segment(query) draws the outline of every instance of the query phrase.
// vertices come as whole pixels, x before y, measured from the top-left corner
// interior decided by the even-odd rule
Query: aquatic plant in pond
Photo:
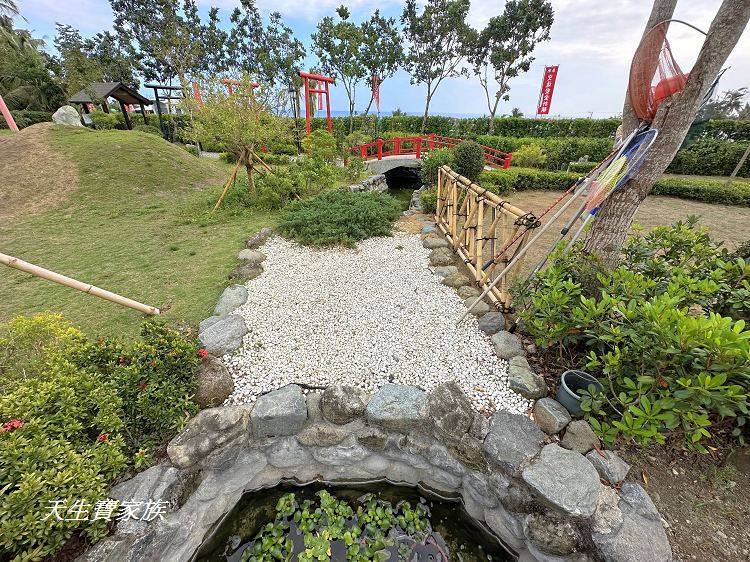
[[[428,502],[414,489],[381,485],[327,489],[317,485],[295,488],[284,487],[247,495],[244,507],[231,518],[229,525],[225,524],[207,547],[211,554],[199,556],[199,560],[242,562],[266,560],[339,560],[370,561],[427,560],[438,562],[453,560],[507,560],[507,553],[495,539],[466,516],[458,503],[437,500]]]

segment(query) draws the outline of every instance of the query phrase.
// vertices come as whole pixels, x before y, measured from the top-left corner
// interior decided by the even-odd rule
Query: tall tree
[[[743,104],[744,99],[748,94],[748,87],[738,88],[739,89],[725,91],[720,97],[704,105],[701,109],[698,116],[698,120],[719,119],[737,119],[740,115],[747,104]]]
[[[683,91],[666,99],[659,107],[651,126],[659,130],[659,134],[637,173],[622,187],[605,200],[585,244],[586,251],[600,255],[606,265],[616,264],[634,214],[649,192],[653,185],[663,173],[680,147],[708,90],[740,38],[750,18],[750,0],[723,0],[712,22],[700,51],[686,82]],[[672,16],[676,0],[656,0],[646,29],[646,33],[657,23]],[[623,132],[626,136],[639,122],[627,100],[623,117]]]
[[[550,29],[554,20],[554,13],[550,2],[546,0],[511,0],[507,2],[503,13],[490,19],[486,27],[478,35],[473,47],[470,58],[474,72],[479,79],[485,93],[489,116],[489,134],[494,132],[496,111],[501,100],[509,101],[510,80],[520,74],[528,71],[535,58],[531,55],[537,44],[549,39]],[[491,80],[497,84],[496,91],[492,94]]]
[[[377,77],[378,87],[388,78],[394,75],[401,64],[403,59],[403,51],[402,42],[395,18],[383,18],[377,9],[370,18],[361,24],[363,39],[361,50],[361,59],[366,71],[366,75],[371,79]],[[371,96],[364,114],[368,114],[374,99],[374,87],[371,91]]]
[[[316,32],[312,34],[312,39],[315,53],[324,72],[333,76],[344,86],[348,100],[349,122],[349,132],[353,132],[353,118],[356,100],[356,87],[366,75],[366,70],[361,59],[361,49],[363,41],[363,33],[360,27],[349,20],[350,14],[348,9],[342,5],[336,11],[340,21],[336,22],[332,16],[326,16],[318,23]]]
[[[263,25],[260,13],[255,4],[254,0],[241,0],[241,5],[233,10],[230,16],[232,27],[229,34],[228,52],[229,60],[229,67],[236,72],[256,76],[258,72],[258,56],[263,44]]]
[[[427,89],[425,107],[421,131],[425,133],[430,103],[438,87],[445,78],[463,75],[468,76],[468,70],[460,65],[468,54],[473,41],[472,29],[465,23],[470,6],[470,0],[428,0],[419,14],[416,0],[407,0],[401,19],[409,46],[405,61],[405,65],[411,76],[411,84],[425,84]]]

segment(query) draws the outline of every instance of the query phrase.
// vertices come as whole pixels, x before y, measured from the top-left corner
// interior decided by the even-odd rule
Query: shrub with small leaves
[[[454,154],[450,149],[446,148],[431,150],[427,155],[422,158],[422,165],[420,174],[424,184],[430,186],[436,186],[437,182],[438,170],[441,166],[446,165],[453,168],[454,162]]]
[[[433,188],[428,190],[421,191],[419,195],[422,208],[425,213],[435,213],[436,209],[437,199],[437,190]]]
[[[483,169],[485,164],[484,159],[484,150],[480,145],[473,141],[463,141],[452,149],[454,154],[454,161],[453,168],[456,172],[472,181],[476,181]]]
[[[547,156],[543,149],[538,144],[530,144],[521,147],[512,153],[511,165],[518,167],[539,168],[543,168],[547,160]]]

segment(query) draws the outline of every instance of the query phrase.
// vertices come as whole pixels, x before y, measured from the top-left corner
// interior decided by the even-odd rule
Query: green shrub
[[[302,140],[302,146],[304,151],[311,157],[333,164],[340,155],[335,138],[328,131],[319,129],[314,131]]]
[[[143,124],[138,124],[133,127],[133,130],[145,132],[151,134],[162,137],[162,134],[159,128],[155,126],[151,125]]]
[[[596,162],[585,161],[581,162],[575,161],[577,162],[570,162],[567,168],[567,171],[570,172],[582,174],[587,174],[591,171],[596,167],[598,163]],[[515,160],[515,153],[514,158]]]
[[[546,156],[545,169],[552,170],[559,170],[567,167],[569,162],[583,158],[599,162],[611,152],[613,140],[608,138],[597,138],[575,137],[570,138],[554,137],[520,137],[481,136],[477,138],[477,143],[508,152],[513,152],[515,157],[515,153],[524,146],[533,145],[539,146]]]
[[[194,156],[198,157],[199,155],[199,150],[197,146],[193,144],[184,144],[186,145],[182,145],[185,151],[186,151]]]
[[[18,128],[22,129],[41,122],[50,122],[52,119],[52,113],[42,111],[24,110],[12,110],[11,113]],[[6,119],[0,119],[0,129],[8,129],[9,127],[5,120]]]
[[[443,165],[454,166],[454,154],[450,149],[446,148],[431,150],[422,159],[422,165],[420,174],[424,184],[431,186],[436,186],[438,170]]]
[[[484,168],[484,149],[474,141],[463,141],[453,148],[454,161],[453,168],[456,172],[474,182],[478,177]]]
[[[513,151],[511,165],[518,167],[539,168],[543,168],[547,160],[547,156],[540,146],[536,144],[523,145],[514,152]]]
[[[437,194],[437,190],[434,188],[422,191],[419,195],[422,208],[425,213],[431,214],[436,212]]]
[[[345,172],[346,179],[349,181],[358,181],[362,175],[364,175],[367,170],[363,158],[356,156],[349,156],[346,161]]]
[[[583,257],[579,250],[555,257],[551,266],[542,273],[530,295],[531,306],[524,314],[526,329],[539,345],[571,367],[583,367],[597,374],[605,389],[604,394],[584,397],[583,406],[595,430],[610,444],[618,435],[645,444],[655,441],[663,443],[667,437],[681,438],[686,446],[705,451],[704,440],[726,430],[739,438],[750,406],[746,392],[750,386],[750,332],[746,331],[744,320],[732,320],[750,307],[750,264],[714,244],[692,217],[688,222],[655,229],[643,237],[631,237],[625,245],[623,262],[614,270],[601,269],[593,259]]]
[[[260,156],[267,164],[272,165],[281,166],[288,165],[291,161],[289,154],[275,153],[262,153]]]
[[[714,176],[727,176],[731,174],[742,156],[748,145],[747,141],[734,142],[711,139],[700,139],[679,150],[667,169],[669,173],[693,175]],[[750,160],[748,160],[738,172],[739,177],[750,177]]]
[[[122,119],[120,114],[108,113],[101,111],[94,111],[89,115],[95,128],[99,130],[124,129],[125,128],[124,119]]]
[[[739,257],[745,260],[750,261],[750,240],[747,240],[738,246],[734,253],[735,257]]]
[[[236,164],[237,162],[237,157],[234,153],[230,152],[221,152],[219,158],[224,162],[228,164]]]
[[[310,199],[290,203],[280,218],[278,228],[281,233],[303,244],[320,245],[330,245],[341,244],[353,247],[357,242],[370,237],[390,235],[393,221],[400,215],[401,207],[395,199],[387,195],[376,193],[354,193],[342,189],[327,192]]]

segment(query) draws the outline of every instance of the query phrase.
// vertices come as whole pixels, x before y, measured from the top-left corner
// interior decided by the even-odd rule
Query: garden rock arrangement
[[[460,499],[470,517],[486,525],[521,561],[560,561],[604,560],[609,562],[668,561],[673,557],[657,511],[645,491],[637,483],[625,482],[618,491],[598,480],[602,462],[561,447],[526,416],[504,412],[494,413],[486,437],[479,434],[468,396],[453,382],[440,385],[428,394],[413,386],[386,385],[372,395],[338,385],[306,396],[300,387],[293,385],[266,394],[252,406],[221,407],[201,411],[167,447],[168,460],[113,488],[116,498],[169,502],[168,514],[147,524],[119,522],[115,534],[103,540],[82,556],[82,561],[190,561],[246,492],[272,487],[287,479],[300,483],[381,480],[424,488],[445,497]]]
[[[234,389],[226,404],[252,404],[261,394],[291,383],[303,384],[306,390],[344,383],[371,392],[389,382],[417,385],[427,392],[444,380],[457,380],[476,410],[527,412],[531,405],[529,398],[511,390],[506,359],[512,355],[498,356],[488,334],[498,332],[503,316],[492,315],[483,331],[478,329],[477,316],[489,312],[489,305],[483,303],[467,321],[455,326],[468,301],[479,295],[471,280],[454,265],[455,255],[447,242],[436,234],[434,223],[424,220],[424,237],[398,232],[394,236],[366,239],[353,250],[338,248],[316,249],[275,237],[240,253],[238,258],[263,271],[245,285],[247,296],[234,286],[227,289],[220,299],[214,315],[201,323],[200,339],[208,352],[221,358],[233,378]],[[515,339],[514,354],[525,352],[515,336],[502,332]]]
[[[348,189],[353,192],[378,192],[383,193],[388,190],[388,186],[385,174],[377,174],[366,178],[357,184],[348,185]]]

